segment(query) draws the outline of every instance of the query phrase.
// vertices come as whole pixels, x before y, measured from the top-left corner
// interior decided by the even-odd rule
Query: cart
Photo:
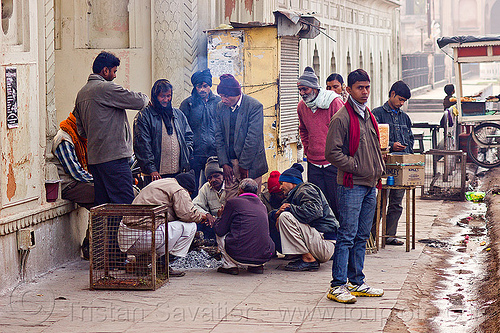
[[[440,49],[449,45],[453,51],[453,56],[456,82],[455,86],[456,90],[458,115],[459,128],[471,128],[467,141],[467,154],[472,161],[481,167],[490,168],[500,165],[500,104],[497,96],[493,96],[493,88],[485,94],[491,93],[491,99],[484,95],[479,99],[464,98],[463,82],[464,66],[478,65],[486,63],[496,64],[488,68],[484,74],[490,76],[491,87],[500,80],[500,36],[483,37],[463,36],[456,37],[444,37],[437,40]],[[498,89],[495,93],[499,93]]]

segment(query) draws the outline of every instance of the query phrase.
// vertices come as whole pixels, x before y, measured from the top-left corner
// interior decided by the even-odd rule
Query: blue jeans
[[[339,221],[340,225],[338,231],[333,260],[331,287],[346,284],[348,279],[352,284],[359,285],[363,284],[365,277],[363,273],[364,262],[366,247],[366,242],[369,237],[376,207],[376,188],[358,185],[354,185],[352,189],[339,184],[338,189],[338,202],[340,217]]]

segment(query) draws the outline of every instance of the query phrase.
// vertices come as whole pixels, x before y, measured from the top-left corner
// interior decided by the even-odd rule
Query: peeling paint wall
[[[218,76],[225,73],[233,74],[243,87],[243,92],[263,103],[264,119],[264,142],[269,171],[286,169],[297,160],[296,144],[283,144],[278,142],[278,130],[276,125],[278,121],[279,113],[278,88],[279,68],[279,44],[276,27],[260,27],[256,28],[219,30],[212,30],[208,32],[208,59],[209,67],[214,74],[214,89],[219,84]]]
[[[69,0],[55,0],[55,33],[56,39],[55,62],[55,77],[56,93],[55,100],[57,112],[57,124],[68,117],[69,112],[73,110],[75,98],[78,92],[85,84],[89,75],[92,71],[92,64],[94,59],[100,51],[105,50],[116,54],[121,61],[115,82],[129,89],[146,93],[149,97],[152,84],[151,61],[151,6],[150,1],[136,0],[120,0],[116,2],[109,0],[98,4],[94,1],[90,2],[96,9],[109,4],[107,12],[94,15],[92,19],[100,22],[97,26],[90,23],[93,21],[87,21],[87,12],[89,4],[85,1]],[[113,16],[111,9],[115,7],[119,9],[122,17],[109,21]],[[128,116],[131,123],[137,111],[129,111]],[[129,3],[127,12],[123,9],[124,2]],[[105,13],[110,15],[109,19],[102,18]],[[123,18],[125,12],[129,15]],[[125,21],[129,26],[124,27]],[[112,23],[119,19],[119,23]],[[114,42],[107,42],[112,38]]]
[[[75,210],[74,204],[62,200],[52,203],[47,202],[45,194],[45,181],[50,174],[46,158],[47,140],[55,131],[54,82],[53,50],[54,46],[54,7],[53,0],[22,0],[14,2],[12,15],[8,23],[8,31],[4,20],[0,34],[0,203],[0,289],[8,288],[19,282],[22,276],[20,269],[20,255],[17,248],[16,233],[19,229],[31,227],[35,229],[36,244],[26,262],[26,278],[30,279],[79,256],[79,247],[87,226],[88,213]],[[18,122],[17,126],[8,129],[6,115],[6,84],[5,73],[7,67],[15,68],[17,76],[17,108]],[[70,73],[72,68],[65,68],[66,73]]]
[[[0,96],[0,218],[35,207],[43,202],[42,198],[44,178],[43,165],[44,165],[43,150],[45,143],[39,140],[45,130],[45,124],[40,124],[39,119],[40,96],[43,92],[39,87],[38,45],[36,39],[29,39],[29,34],[25,35],[23,31],[36,31],[38,19],[36,10],[36,6],[26,6],[26,1],[14,2],[12,18],[9,23],[9,30],[0,32],[1,51],[0,86],[2,92]],[[17,77],[17,98],[18,126],[13,128],[7,128],[6,119],[6,87],[5,70],[7,66],[16,68]]]

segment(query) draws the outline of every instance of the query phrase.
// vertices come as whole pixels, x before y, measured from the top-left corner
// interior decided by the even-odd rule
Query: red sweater
[[[304,152],[307,157],[308,162],[320,165],[330,164],[325,158],[325,152],[326,138],[331,118],[344,104],[340,97],[336,97],[330,104],[329,109],[317,109],[315,113],[308,107],[306,105],[303,100],[300,100],[297,109],[299,120],[299,134],[304,147]]]

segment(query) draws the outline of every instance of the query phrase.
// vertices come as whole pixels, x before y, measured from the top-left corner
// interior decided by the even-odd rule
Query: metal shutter
[[[299,74],[299,37],[285,36],[281,38],[281,58],[280,69],[279,102],[280,107],[279,116],[279,136],[280,144],[286,143],[297,142],[298,136],[298,127],[299,123],[297,113],[297,107],[299,100],[299,96],[297,88],[297,81]]]

